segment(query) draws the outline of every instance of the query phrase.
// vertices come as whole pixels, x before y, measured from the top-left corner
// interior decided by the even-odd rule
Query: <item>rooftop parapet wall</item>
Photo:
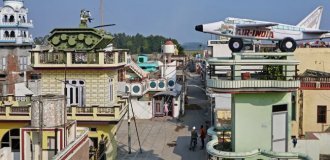
[[[276,90],[281,91],[291,90],[299,87],[300,85],[297,79],[297,66],[299,63],[299,61],[293,59],[294,53],[279,53],[275,52],[273,53],[232,53],[232,57],[212,58],[208,58],[208,66],[207,87],[211,88],[232,89],[236,89],[236,92],[244,88],[245,91],[255,91],[259,89],[266,91]]]

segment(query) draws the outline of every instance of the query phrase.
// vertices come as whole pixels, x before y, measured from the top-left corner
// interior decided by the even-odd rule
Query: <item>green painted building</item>
[[[307,155],[291,152],[292,145],[291,140],[291,128],[292,100],[293,94],[300,86],[299,80],[296,80],[298,61],[293,59],[293,53],[232,53],[232,57],[216,58],[209,58],[207,62],[209,67],[208,74],[206,78],[208,94],[212,100],[221,97],[225,94],[231,94],[228,104],[231,112],[231,119],[229,124],[226,124],[212,115],[213,126],[208,131],[208,135],[212,136],[212,140],[207,144],[207,151],[211,156],[219,158],[242,159],[274,158],[303,159],[310,159]],[[221,109],[225,103],[221,101],[214,100],[215,105],[221,112]],[[212,110],[214,110],[212,103]]]

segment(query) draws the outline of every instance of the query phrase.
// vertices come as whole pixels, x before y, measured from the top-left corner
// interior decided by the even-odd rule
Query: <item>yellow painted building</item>
[[[119,80],[122,75],[121,70],[126,64],[127,50],[116,50],[108,51],[102,50],[91,53],[74,53],[76,52],[53,53],[56,55],[65,55],[63,56],[52,56],[53,59],[49,58],[52,53],[49,50],[35,49],[31,51],[33,62],[33,67],[37,72],[41,74],[41,79],[37,82],[42,95],[46,94],[67,95],[67,110],[68,120],[77,120],[78,127],[86,127],[90,129],[88,134],[92,145],[96,148],[100,145],[96,143],[101,141],[103,135],[104,139],[108,139],[108,144],[107,159],[114,159],[116,156],[116,144],[114,134],[116,130],[116,125],[125,112],[127,105],[127,101],[121,98],[117,93]],[[60,59],[60,64],[54,62]],[[64,82],[68,82],[66,88]],[[92,56],[93,61],[89,61]]]
[[[293,114],[294,118],[292,122],[292,135],[297,136],[302,136],[306,135],[306,132],[319,132],[330,131],[330,82],[327,77],[316,79],[311,79],[307,76],[304,80],[301,76],[301,88],[297,92],[295,97],[296,103]],[[325,72],[330,73],[330,63],[327,62],[330,57],[330,48],[298,48],[295,52],[295,59],[299,60],[300,64],[298,65],[299,75],[301,75],[307,70],[311,70],[319,72]]]

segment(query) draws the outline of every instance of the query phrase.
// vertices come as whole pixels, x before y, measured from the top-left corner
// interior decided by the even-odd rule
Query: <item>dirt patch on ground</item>
[[[188,110],[201,110],[202,109],[199,105],[195,104],[188,104],[190,105],[185,105],[185,109]]]
[[[176,132],[178,132],[186,127],[184,126],[186,125],[180,124],[182,125],[177,125],[175,129]]]
[[[176,141],[174,141],[170,143],[167,143],[167,146],[170,147],[175,147],[176,145]]]

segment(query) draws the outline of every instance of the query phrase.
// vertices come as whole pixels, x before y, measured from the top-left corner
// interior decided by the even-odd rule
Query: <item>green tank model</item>
[[[80,16],[80,24],[79,28],[57,28],[51,31],[51,35],[48,39],[49,43],[53,46],[55,50],[60,51],[87,51],[101,49],[105,48],[108,44],[110,44],[113,39],[113,37],[105,32],[104,30],[100,30],[95,28],[88,28],[87,23],[87,22],[92,20],[89,11],[83,10],[82,9]]]

